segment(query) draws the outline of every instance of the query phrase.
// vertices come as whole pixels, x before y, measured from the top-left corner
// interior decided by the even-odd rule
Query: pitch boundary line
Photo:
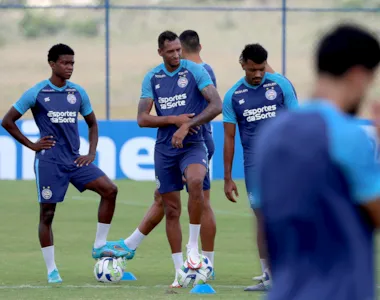
[[[9,290],[32,289],[55,289],[53,288],[62,289],[70,289],[81,288],[86,289],[84,288],[93,289],[143,289],[160,288],[158,289],[165,288],[169,288],[169,285],[140,286],[136,285],[120,285],[110,283],[112,284],[96,285],[92,284],[80,285],[66,285],[62,284],[46,285],[8,285],[10,286],[4,285],[0,285],[0,290]],[[241,285],[211,285],[215,288],[228,289],[242,289],[246,287]]]

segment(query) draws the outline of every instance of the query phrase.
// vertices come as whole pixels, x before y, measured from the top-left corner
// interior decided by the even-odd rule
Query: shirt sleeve
[[[236,124],[237,122],[237,120],[235,112],[232,105],[232,96],[234,92],[234,90],[232,89],[226,93],[225,97],[224,97],[222,114],[223,116],[223,122]]]
[[[87,92],[82,88],[78,86],[76,86],[77,89],[81,97],[80,114],[84,117],[92,113],[93,111]]]
[[[216,88],[217,88],[217,83],[215,74],[212,68],[211,67],[208,69],[206,69],[208,72],[213,83]]]
[[[189,69],[195,78],[198,88],[201,91],[206,87],[210,85],[213,85],[213,83],[209,74],[207,70],[202,66],[194,63],[194,64],[189,65],[190,68]]]
[[[142,99],[145,98],[149,98],[153,99],[153,95],[151,79],[153,74],[150,72],[145,75],[145,76],[142,83],[141,94],[140,98]]]
[[[275,76],[277,84],[279,85],[283,92],[285,106],[289,109],[298,107],[298,101],[296,93],[294,88],[290,81],[286,78],[280,74],[276,73]]]
[[[354,196],[354,201],[359,204],[370,202],[380,196],[380,164],[376,162],[375,154],[376,149],[370,139],[366,134],[363,129],[356,125],[354,125],[348,130],[340,130],[336,129],[333,135],[332,150],[336,159],[341,166],[349,181],[350,187]]]
[[[32,88],[23,93],[23,94],[20,98],[13,106],[21,115],[25,114],[30,108],[34,107],[36,100],[36,95],[35,90],[36,89]]]

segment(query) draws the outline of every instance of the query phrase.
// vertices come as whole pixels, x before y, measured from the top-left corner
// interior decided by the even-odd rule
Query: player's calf
[[[138,227],[139,231],[146,236],[147,235],[161,222],[165,214],[164,209],[163,201],[161,195],[158,191],[159,190],[155,190],[154,195],[154,201],[152,205],[144,217],[144,218]]]
[[[56,203],[40,203],[40,211],[39,234],[39,238],[41,246],[41,249],[46,266],[47,270],[48,278],[48,283],[58,283],[63,282],[58,272],[57,267],[55,261],[55,248],[53,244],[53,240],[52,223],[55,215]]]
[[[205,166],[201,164],[191,164],[187,166],[185,173],[189,191],[189,202],[188,207],[190,223],[189,228],[189,241],[187,245],[187,258],[188,264],[191,269],[198,269],[201,267],[202,263],[201,257],[199,253],[198,246],[198,241],[200,233],[201,222],[204,198],[203,189],[203,181],[207,170]]]
[[[162,194],[162,200],[163,198],[166,220],[166,231],[168,239],[172,252],[173,253],[178,253],[182,252],[181,248],[182,240],[182,236],[180,223],[181,207],[180,196],[179,192],[172,192],[168,193]]]
[[[204,198],[203,187],[203,183],[206,173],[206,169],[203,165],[197,164],[193,164],[188,166],[185,172],[189,193],[189,207],[188,205],[189,212],[190,224],[200,224],[201,222]]]
[[[103,175],[85,185],[85,189],[91,190],[99,194],[101,198],[98,211],[98,220],[96,236],[93,249],[92,250],[92,256],[94,259],[98,259],[102,257],[124,257],[131,260],[135,253],[124,244],[123,240],[112,242],[107,242],[107,237],[111,224],[110,226],[113,217],[118,190],[117,186],[105,175]]]

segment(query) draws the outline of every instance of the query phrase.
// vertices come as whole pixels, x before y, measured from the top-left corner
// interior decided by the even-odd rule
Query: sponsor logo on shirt
[[[167,76],[164,74],[155,74],[155,78],[164,78]]]
[[[270,83],[268,83],[263,85],[264,88],[276,86],[278,84],[274,82]]]
[[[158,102],[160,106],[160,108],[164,110],[167,109],[175,108],[181,106],[185,106],[187,97],[186,93],[182,93],[184,94],[178,94],[171,97],[158,97]]]
[[[246,117],[247,122],[252,122],[276,117],[276,112],[277,106],[275,105],[268,105],[270,106],[265,106],[258,108],[252,109],[248,109],[244,110],[243,115],[245,117]]]
[[[233,93],[237,95],[238,94],[249,92],[248,91],[248,89],[241,89],[243,90],[238,90]]]
[[[76,123],[77,116],[77,112],[73,111],[63,111],[59,112],[55,111],[49,111],[47,114],[47,115],[50,119],[51,122],[55,124],[68,123]]]

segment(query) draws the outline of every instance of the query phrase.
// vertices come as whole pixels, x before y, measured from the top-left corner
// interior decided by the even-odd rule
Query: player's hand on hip
[[[236,197],[239,197],[239,195],[237,187],[235,183],[232,179],[228,179],[230,180],[225,180],[224,187],[224,191],[227,198],[229,200],[232,202],[236,203]]]
[[[183,148],[183,141],[186,136],[189,132],[190,128],[188,124],[184,123],[173,135],[172,140],[172,146],[175,148]]]
[[[33,143],[32,150],[38,152],[40,151],[49,149],[56,145],[56,141],[51,139],[53,139],[53,136],[46,136],[41,138],[37,141],[38,142]]]
[[[95,160],[95,154],[89,154],[87,155],[81,156],[77,158],[74,162],[77,166],[77,167],[81,167],[85,165],[87,166]]]

